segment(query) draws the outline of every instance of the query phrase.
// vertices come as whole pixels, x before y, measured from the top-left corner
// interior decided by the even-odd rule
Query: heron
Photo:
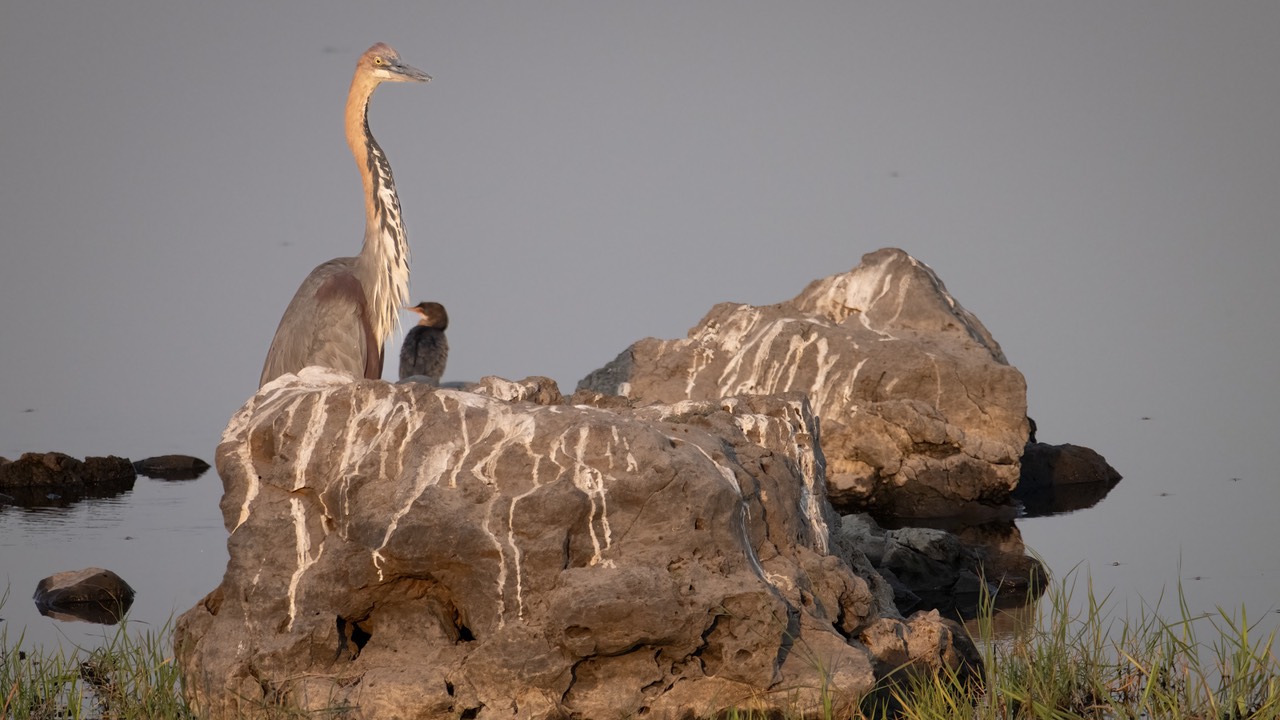
[[[358,60],[345,107],[345,135],[361,176],[365,200],[365,231],[360,255],[333,259],[316,267],[303,281],[284,312],[265,361],[259,387],[286,373],[295,373],[306,366],[319,365],[352,373],[358,378],[381,379],[385,341],[398,324],[397,310],[408,301],[409,251],[397,193],[388,159],[368,129],[368,104],[375,89],[383,82],[429,82],[431,76],[402,62],[396,51],[382,42],[369,48]]]
[[[424,302],[404,309],[418,313],[421,317],[417,325],[407,333],[402,346],[400,356],[399,375],[401,380],[413,376],[428,376],[438,385],[445,369],[449,350],[445,332],[448,326],[448,316],[444,306],[437,302]]]

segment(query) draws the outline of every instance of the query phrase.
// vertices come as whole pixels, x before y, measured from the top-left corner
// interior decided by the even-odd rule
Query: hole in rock
[[[460,720],[473,720],[478,717],[478,715],[483,706],[476,708],[469,708],[463,711],[460,716]]]
[[[354,660],[360,653],[372,637],[372,625],[369,618],[358,621],[336,616],[337,648],[335,660],[341,657],[345,652],[349,655],[349,659]]]

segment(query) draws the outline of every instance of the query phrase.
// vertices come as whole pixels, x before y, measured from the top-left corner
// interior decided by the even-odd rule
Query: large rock
[[[826,457],[830,498],[841,511],[870,510],[880,515],[935,518],[1007,502],[1019,476],[1019,459],[1028,436],[1025,378],[1009,363],[983,324],[954,299],[933,270],[899,249],[883,249],[864,256],[861,265],[849,272],[815,281],[791,301],[764,307],[725,303],[715,306],[683,340],[641,340],[580,382],[579,388],[625,396],[641,403],[673,403],[682,400],[712,400],[728,396],[799,391],[807,394],[822,423],[822,447]]]
[[[817,710],[825,700],[849,704],[874,684],[873,655],[855,638],[883,614],[901,624],[849,563],[867,561],[849,547],[832,547],[817,425],[805,396],[739,397],[632,409],[605,397],[601,407],[558,405],[559,392],[537,378],[519,384],[488,378],[469,392],[417,384],[393,385],[310,368],[269,383],[232,418],[217,452],[230,559],[221,586],[179,619],[175,641],[189,702],[205,717],[266,717],[284,707],[310,711],[343,708],[354,718],[707,716],[728,707],[769,711]]]

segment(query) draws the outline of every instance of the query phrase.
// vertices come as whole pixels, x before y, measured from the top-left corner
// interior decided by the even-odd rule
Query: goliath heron
[[[448,355],[448,344],[445,334],[448,324],[448,316],[444,306],[436,302],[425,302],[405,309],[418,313],[421,317],[419,323],[408,332],[403,343],[400,356],[399,375],[401,379],[417,375],[430,377],[438,384],[443,375]]]
[[[381,82],[429,82],[429,75],[402,62],[394,49],[380,42],[367,50],[357,62],[345,109],[346,138],[361,175],[365,199],[366,223],[362,250],[358,256],[333,259],[316,267],[304,280],[285,311],[268,352],[260,380],[260,387],[278,376],[315,364],[350,372],[359,378],[381,379],[385,341],[398,323],[397,310],[408,300],[408,247],[397,194],[389,162],[370,132],[367,117],[369,98]]]

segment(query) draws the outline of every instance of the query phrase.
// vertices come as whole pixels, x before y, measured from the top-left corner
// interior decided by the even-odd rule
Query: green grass
[[[992,612],[984,613],[976,623],[976,640],[986,663],[986,680],[976,693],[966,693],[954,677],[913,678],[886,688],[905,718],[964,718],[973,720],[1104,718],[1180,718],[1212,720],[1280,719],[1280,661],[1276,656],[1275,631],[1259,637],[1242,607],[1237,617],[1219,607],[1214,614],[1192,615],[1179,588],[1175,619],[1164,619],[1158,607],[1144,608],[1137,618],[1112,618],[1106,596],[1099,599],[1088,582],[1080,611],[1072,612],[1075,575],[1051,587],[1022,630],[1010,638],[992,638]]]
[[[156,631],[132,632],[126,620],[117,626],[101,647],[90,650],[75,647],[70,650],[23,649],[23,635],[9,639],[6,628],[0,631],[0,718],[7,720],[76,720],[84,719],[141,720],[187,720],[196,718],[180,699],[180,674],[170,651],[172,634],[171,623]],[[0,598],[0,607],[8,597],[6,591]]]
[[[1159,718],[1206,720],[1280,720],[1280,661],[1276,656],[1275,631],[1260,636],[1242,608],[1237,616],[1220,608],[1214,614],[1192,615],[1180,590],[1173,620],[1163,618],[1156,603],[1133,618],[1113,618],[1106,596],[1098,598],[1087,581],[1081,604],[1074,603],[1075,574],[1053,585],[1012,635],[993,638],[996,616],[989,610],[971,625],[987,668],[976,686],[952,676],[903,675],[887,679],[854,717],[863,720],[891,717],[925,720],[1034,720]],[[190,720],[195,717],[180,699],[181,680],[171,654],[172,630],[170,624],[156,632],[133,633],[125,622],[118,626],[100,649],[48,652],[22,650],[22,637],[10,639],[0,630],[0,719]],[[787,717],[837,718],[830,705]],[[747,711],[729,711],[719,716],[736,720],[759,720],[765,716]]]

